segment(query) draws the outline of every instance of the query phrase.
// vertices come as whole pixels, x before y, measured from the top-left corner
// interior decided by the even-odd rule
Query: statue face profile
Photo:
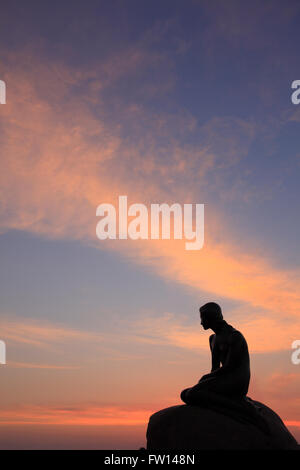
[[[200,323],[202,326],[204,330],[206,330],[210,328],[210,324],[208,316],[203,313],[200,312]]]

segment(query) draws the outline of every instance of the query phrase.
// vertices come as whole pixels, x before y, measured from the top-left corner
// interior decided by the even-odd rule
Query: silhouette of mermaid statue
[[[202,376],[197,384],[192,387],[184,389],[181,393],[181,399],[188,405],[197,405],[211,409],[229,416],[239,421],[256,425],[265,433],[269,434],[269,429],[267,424],[260,414],[258,402],[253,402],[247,395],[250,379],[250,361],[247,342],[241,332],[240,332],[227,323],[223,318],[221,307],[217,303],[209,302],[199,308],[200,314],[201,324],[205,330],[212,329],[214,333],[209,337],[209,342],[212,360],[212,365],[211,372]]]

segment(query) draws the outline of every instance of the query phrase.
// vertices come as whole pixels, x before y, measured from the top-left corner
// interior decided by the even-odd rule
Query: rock
[[[200,406],[184,405],[173,406],[159,411],[150,417],[147,430],[147,450],[153,451],[164,450],[191,450],[242,449],[278,449],[295,450],[299,449],[297,442],[276,413],[268,407],[258,402],[253,402],[261,407],[260,414],[267,421],[270,431],[269,436],[253,424],[239,422],[233,418],[220,413]]]

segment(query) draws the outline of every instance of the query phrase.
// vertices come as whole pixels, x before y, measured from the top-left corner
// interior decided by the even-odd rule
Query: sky
[[[300,442],[300,366],[291,362],[291,343],[300,338],[300,253],[299,248],[300,106],[291,102],[293,80],[300,80],[299,43],[300,4],[297,0],[269,1],[170,0],[142,2],[137,0],[39,1],[11,1],[0,7],[0,79],[6,83],[6,104],[0,104],[0,301],[0,339],[6,342],[7,365],[1,365],[0,448],[56,448],[137,449],[145,444],[145,434],[149,416],[158,410],[181,403],[180,392],[210,370],[209,333],[200,329],[198,307],[211,300],[220,303],[225,319],[246,336],[251,356],[250,397],[266,404],[278,413],[296,438]],[[100,203],[118,204],[119,195],[127,195],[129,204],[205,204],[204,245],[200,251],[186,251],[183,240],[99,240],[96,235],[96,209]]]

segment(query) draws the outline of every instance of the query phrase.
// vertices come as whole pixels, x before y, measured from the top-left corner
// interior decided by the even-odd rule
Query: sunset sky
[[[300,337],[300,188],[300,105],[293,105],[291,83],[300,78],[299,45],[300,1],[254,0],[250,2],[211,0],[72,0],[12,0],[0,6],[0,79],[6,82],[6,104],[0,104],[0,339],[6,342],[7,365],[0,365],[1,385],[0,424],[0,448],[78,448],[121,449],[145,447],[145,433],[149,415],[165,407],[180,404],[180,392],[210,371],[209,332],[200,329],[198,306],[213,300],[221,305],[225,319],[245,335],[250,349],[252,373],[249,396],[268,405],[279,414],[300,443],[300,365],[291,364],[292,342]],[[117,206],[119,195],[127,195],[129,203],[205,204],[205,243],[200,251],[185,251],[185,240],[99,240],[96,235],[96,207],[103,202]]]

